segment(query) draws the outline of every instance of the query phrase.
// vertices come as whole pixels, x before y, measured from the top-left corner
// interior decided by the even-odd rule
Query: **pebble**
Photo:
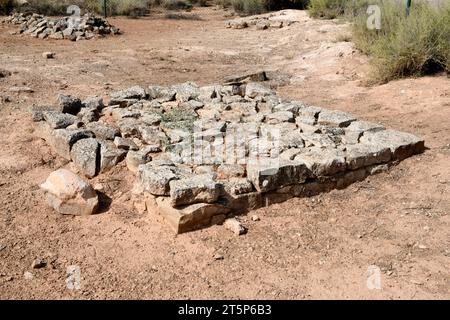
[[[31,267],[34,269],[38,269],[43,268],[47,265],[46,261],[41,259],[35,259],[32,263]]]
[[[223,260],[224,258],[225,257],[221,254],[216,253],[216,255],[215,253],[213,257],[214,259],[215,260]]]
[[[43,58],[48,59],[53,59],[55,57],[55,53],[51,52],[45,52],[42,54]]]
[[[233,232],[234,234],[239,235],[245,234],[247,232],[246,228],[236,219],[234,218],[230,218],[225,220],[224,224],[223,224],[225,228]]]
[[[251,219],[253,220],[251,221],[260,221],[260,220],[259,216],[255,215],[252,215]]]

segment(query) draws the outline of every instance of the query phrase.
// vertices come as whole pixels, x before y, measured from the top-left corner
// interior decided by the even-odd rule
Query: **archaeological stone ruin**
[[[4,19],[1,23],[19,25],[18,33],[41,39],[46,39],[46,38],[59,40],[66,39],[73,41],[88,40],[109,35],[115,35],[120,34],[120,30],[109,24],[107,20],[89,13],[78,17],[74,16],[52,19],[45,16],[29,12],[24,13],[16,13]]]
[[[150,213],[162,215],[178,234],[214,224],[220,224],[229,216],[288,200],[293,197],[305,197],[343,187],[386,169],[406,158],[424,151],[424,140],[411,134],[385,128],[378,124],[357,120],[350,114],[281,98],[272,90],[257,82],[241,83],[237,82],[225,85],[198,86],[189,82],[168,87],[152,86],[145,88],[138,86],[111,93],[108,102],[97,96],[82,100],[74,96],[58,95],[57,106],[35,109],[32,114],[37,134],[60,156],[72,162],[87,179],[103,174],[121,162],[134,174],[136,183],[133,191]],[[90,189],[87,198],[82,200],[86,203],[92,198]],[[54,192],[51,201],[55,202]],[[81,183],[81,189],[87,188]]]

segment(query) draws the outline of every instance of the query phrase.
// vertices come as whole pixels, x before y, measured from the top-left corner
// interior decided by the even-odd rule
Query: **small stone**
[[[53,52],[45,52],[42,54],[43,58],[48,59],[53,59],[55,57],[55,53]]]
[[[24,277],[26,280],[30,280],[33,279],[34,276],[31,272],[27,271],[25,272],[24,273]]]
[[[225,257],[221,254],[218,253],[214,254],[213,259],[216,260],[223,260],[224,258]]]
[[[236,235],[240,235],[245,234],[247,230],[246,229],[237,219],[233,218],[230,218],[225,220],[224,224],[223,224],[225,228],[231,231]]]
[[[260,220],[259,216],[255,215],[252,215],[251,220],[257,222],[255,221],[260,221]]]
[[[31,267],[34,269],[40,269],[46,267],[47,263],[45,260],[39,259],[37,259],[33,261]]]

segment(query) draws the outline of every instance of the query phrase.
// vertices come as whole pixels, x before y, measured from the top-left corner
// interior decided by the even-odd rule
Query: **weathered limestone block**
[[[150,86],[147,91],[148,91],[149,97],[156,100],[160,102],[166,102],[175,100],[176,91],[172,88],[163,87],[159,86]]]
[[[175,97],[177,101],[185,102],[196,99],[200,94],[200,90],[198,86],[195,83],[191,82],[186,82],[172,87],[175,92],[176,92],[176,96]]]
[[[51,173],[45,182],[40,186],[46,194],[49,205],[61,214],[78,215],[89,215],[95,213],[98,207],[98,197],[94,189],[86,182],[74,173],[64,169],[60,169]]]
[[[349,131],[354,131],[362,133],[367,132],[375,133],[376,132],[380,131],[385,130],[385,127],[381,125],[374,123],[363,121],[354,121],[346,128],[345,129],[346,133]]]
[[[270,124],[277,124],[287,122],[294,122],[294,116],[292,112],[288,111],[279,111],[274,113],[268,114],[266,116],[266,122]]]
[[[220,181],[220,182],[223,186],[222,191],[222,195],[239,195],[254,192],[254,188],[251,182],[246,178],[241,178],[236,177],[232,178],[228,178],[230,179]]]
[[[265,192],[277,189],[289,185],[302,183],[310,176],[310,172],[305,163],[294,161],[289,161],[281,160],[277,161],[260,159],[259,161],[250,161],[247,170],[248,179],[251,181],[258,191]]]
[[[45,111],[43,112],[42,112],[44,120],[48,123],[51,129],[64,129],[71,125],[75,123],[78,119],[76,116],[70,114],[58,112],[56,111]]]
[[[308,133],[302,133],[302,137],[305,142],[305,147],[314,147],[312,146],[319,148],[334,148],[336,147],[336,143],[329,135],[318,133],[306,134]]]
[[[135,151],[131,151],[133,150],[127,152],[126,159],[126,163],[127,167],[131,172],[135,173],[137,172],[140,165],[145,164],[153,160],[152,159],[152,158],[149,151],[145,149],[142,150]]]
[[[220,165],[217,169],[217,174],[219,179],[225,179],[237,177],[242,177],[245,175],[246,171],[244,166],[237,164],[225,164],[225,163]]]
[[[299,154],[295,157],[295,161],[299,161],[305,164],[310,171],[317,177],[322,176],[328,176],[333,175],[339,172],[345,171],[346,167],[346,161],[344,152],[337,149],[329,148],[324,148],[312,147]]]
[[[104,107],[103,97],[96,96],[94,97],[90,97],[82,101],[82,104],[84,108],[91,108],[96,109],[99,111],[101,111]]]
[[[329,110],[321,109],[323,110],[319,113],[318,120],[318,124],[325,125],[332,125],[340,127],[348,127],[351,123],[352,122],[357,120],[352,116],[344,112],[338,111]]]
[[[236,75],[228,76],[224,79],[224,83],[230,85],[235,84],[239,84],[251,82],[262,82],[268,80],[267,76],[265,71],[252,71],[254,72],[250,72],[242,74]]]
[[[138,146],[130,139],[120,137],[116,136],[114,140],[114,144],[117,148],[125,150],[132,150],[134,151],[139,150]]]
[[[57,154],[66,159],[71,161],[71,156],[70,152],[73,146],[77,141],[88,138],[93,138],[94,134],[90,131],[81,129],[77,130],[58,129],[54,130],[44,138],[47,142]]]
[[[110,105],[121,104],[125,101],[129,100],[130,99],[144,99],[147,95],[144,88],[143,88],[139,86],[133,86],[133,87],[119,91],[111,93],[110,97],[111,97]]]
[[[391,160],[391,152],[390,148],[378,143],[360,143],[356,144],[347,146],[345,155],[347,164],[347,166],[350,170],[354,170],[376,164],[385,163]]]
[[[171,203],[174,207],[196,203],[215,203],[221,194],[220,184],[215,181],[211,175],[200,175],[183,179],[177,180],[172,179],[169,184],[170,186],[170,191]]]
[[[251,82],[245,85],[245,96],[246,96],[253,99],[260,95],[262,97],[267,96],[274,95],[274,91],[257,82]]]
[[[127,153],[125,150],[119,149],[110,141],[100,140],[100,166],[99,171],[103,173],[111,169],[121,161],[124,159]]]
[[[414,135],[394,130],[389,129],[371,133],[366,133],[361,137],[360,141],[363,143],[376,143],[384,145],[389,147],[393,155],[393,160],[402,160],[415,154],[423,153],[425,150],[424,140]]]
[[[147,191],[153,195],[164,196],[170,196],[170,185],[169,183],[173,180],[179,179],[179,175],[175,166],[154,166],[151,162],[139,166],[137,175],[138,181],[142,186],[144,191]]]
[[[148,144],[155,145],[161,147],[167,143],[168,139],[167,135],[162,131],[160,127],[156,126],[141,125],[140,127],[139,125],[139,132],[143,141]]]
[[[99,155],[99,143],[97,139],[93,138],[88,138],[86,139],[82,139],[76,142],[73,146],[70,152],[72,160],[77,167],[87,177],[92,178],[98,173],[99,169],[98,162],[100,162]]]
[[[275,106],[273,110],[274,112],[285,111],[291,112],[294,116],[298,114],[299,109],[303,107],[304,106],[300,103],[288,102],[284,102],[286,103],[282,103]]]
[[[120,131],[116,128],[104,122],[98,121],[100,122],[91,122],[86,124],[86,128],[94,133],[96,138],[101,139],[110,140],[114,140],[116,136],[117,137],[120,136]]]
[[[177,234],[195,230],[204,227],[208,226],[212,223],[213,217],[223,215],[228,213],[231,210],[219,204],[198,203],[177,208],[172,207],[170,198],[164,197],[157,197],[156,202],[157,208],[151,208],[150,210],[158,212],[162,215]]]

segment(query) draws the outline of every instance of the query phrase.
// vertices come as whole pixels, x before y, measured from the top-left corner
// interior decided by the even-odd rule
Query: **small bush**
[[[11,12],[15,5],[14,0],[0,0],[0,14],[8,14]]]
[[[373,71],[372,76],[375,80],[383,82],[402,77],[422,75],[450,69],[450,3],[441,8],[434,7],[425,2],[416,2],[409,17],[406,17],[404,6],[397,3],[379,1],[382,11],[381,30],[371,30],[367,28],[366,23],[367,16],[362,15],[355,19],[353,31],[356,46],[364,52],[370,55],[372,59]]]

